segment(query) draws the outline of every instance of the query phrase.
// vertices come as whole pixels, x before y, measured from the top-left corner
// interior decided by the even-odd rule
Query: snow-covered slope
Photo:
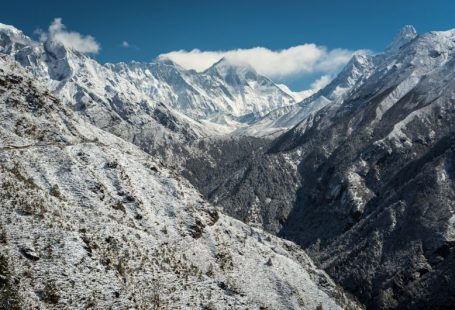
[[[153,100],[146,94],[137,89],[133,83],[119,76],[105,66],[101,65],[91,58],[78,52],[66,48],[57,42],[49,41],[38,43],[31,40],[20,31],[10,26],[2,25],[0,29],[0,53],[11,55],[26,69],[50,89],[52,93],[94,125],[148,150],[152,150],[157,146],[176,141],[184,142],[207,134],[216,132],[165,105],[158,101]]]
[[[219,176],[219,182],[210,178],[206,181],[196,173],[198,168],[202,172],[205,167],[196,167],[194,174],[207,184],[221,184],[209,193],[208,197],[220,197],[219,204],[229,213],[247,221],[251,220],[301,245],[319,262],[330,275],[372,309],[451,309],[455,303],[455,208],[455,30],[425,33],[417,36],[412,27],[405,27],[386,51],[373,57],[374,64],[367,75],[363,75],[343,99],[329,104],[306,118],[274,141],[271,147],[263,143],[248,157],[244,154],[230,166],[236,168],[233,173],[213,171],[209,176]],[[227,166],[210,164],[216,169]]]
[[[136,309],[165,308],[257,309],[267,307],[275,309],[314,309],[321,306],[326,309],[357,308],[329,278],[325,273],[317,269],[305,253],[291,242],[283,241],[226,216],[212,207],[183,179],[161,166],[158,161],[135,146],[88,123],[67,107],[9,57],[0,56],[0,223],[0,274],[2,283],[1,300],[11,308],[72,309],[91,308]]]
[[[235,133],[239,134],[266,137],[264,136],[276,136],[291,128],[301,122],[327,105],[334,105],[341,102],[346,98],[369,77],[375,67],[380,59],[365,53],[360,52],[355,54],[344,68],[331,83],[314,94],[307,93],[303,93],[304,99],[298,104],[275,109],[250,126],[238,129]]]
[[[284,92],[292,96],[296,101],[296,102],[300,102],[314,94],[318,90],[310,89],[306,90],[297,92],[291,90],[287,85],[283,84],[277,84]]]
[[[295,99],[280,88],[269,79],[256,73],[253,68],[231,64],[227,60],[222,59],[204,72],[200,73],[190,70],[185,70],[169,60],[157,60],[151,63],[109,64],[107,66],[124,78],[135,84],[137,88],[155,100],[162,102],[197,120],[208,119],[216,121],[216,115],[226,115],[243,123],[248,123],[276,108],[291,105],[296,103]]]
[[[295,105],[297,101],[294,95],[288,93],[267,78],[256,73],[251,67],[234,65],[223,59],[202,73],[184,69],[169,60],[156,60],[150,63],[141,63],[137,62],[101,65],[88,56],[67,48],[55,41],[35,42],[14,27],[0,24],[0,53],[11,55],[28,70],[49,87],[54,94],[98,127],[105,129],[127,140],[142,146],[163,145],[170,141],[186,142],[201,137],[225,134],[254,122],[274,109]],[[171,125],[166,119],[174,119]],[[155,114],[157,108],[160,116]]]
[[[376,82],[377,76],[369,80],[370,76],[381,67],[381,64],[390,65],[389,59],[400,52],[401,48],[413,40],[417,36],[416,31],[413,27],[408,25],[402,28],[392,42],[386,49],[384,53],[375,55],[371,55],[367,52],[357,52],[333,81],[319,91],[314,94],[302,93],[306,97],[297,105],[278,108],[248,127],[238,129],[236,133],[257,136],[275,136],[293,127],[321,109],[328,105],[336,106],[340,104],[351,95],[368,80],[372,83]]]

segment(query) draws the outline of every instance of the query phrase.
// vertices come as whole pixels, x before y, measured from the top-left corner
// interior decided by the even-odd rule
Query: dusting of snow
[[[203,200],[198,192],[185,180],[172,171],[162,167],[156,159],[133,145],[87,122],[50,94],[45,85],[36,81],[8,56],[0,58],[0,136],[5,138],[0,145],[0,194],[2,198],[0,225],[4,243],[0,248],[0,255],[7,260],[9,271],[18,280],[15,289],[23,308],[76,309],[89,307],[123,309],[173,308],[190,309],[209,307],[216,309],[258,309],[263,306],[278,309],[314,309],[321,306],[326,309],[359,308],[357,304],[349,300],[323,271],[319,270],[299,247],[228,217]]]

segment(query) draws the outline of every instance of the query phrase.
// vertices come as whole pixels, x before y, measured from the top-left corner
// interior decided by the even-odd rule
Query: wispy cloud
[[[119,45],[124,48],[129,49],[139,50],[139,47],[136,45],[132,44],[127,41],[121,41],[123,42]]]
[[[199,71],[203,71],[218,61],[223,58],[235,64],[244,64],[252,66],[259,73],[274,78],[280,79],[294,76],[317,73],[326,74],[330,75],[341,68],[352,56],[354,52],[346,49],[334,49],[330,50],[324,47],[313,44],[304,44],[276,51],[261,47],[223,51],[203,51],[196,49],[190,51],[180,50],[159,55],[159,59],[170,59],[185,68]]]
[[[47,32],[39,30],[35,31],[40,34],[41,40],[45,40],[49,39],[49,38],[62,44],[67,48],[73,49],[82,53],[98,53],[100,49],[100,44],[96,41],[94,37],[90,35],[83,35],[77,32],[67,30],[65,25],[62,22],[62,18],[55,18],[49,27]]]

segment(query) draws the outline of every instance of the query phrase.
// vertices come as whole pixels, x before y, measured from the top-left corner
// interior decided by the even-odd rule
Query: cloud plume
[[[41,39],[45,40],[49,38],[62,44],[66,47],[82,53],[98,53],[100,49],[100,44],[96,41],[94,37],[90,35],[83,35],[77,32],[72,31],[68,31],[63,23],[61,18],[55,18],[49,27],[48,32],[41,32]]]
[[[190,51],[180,50],[159,55],[158,59],[169,59],[187,69],[193,69],[197,71],[202,71],[206,69],[222,58],[224,58],[234,64],[244,64],[252,66],[259,73],[274,78],[282,78],[315,73],[324,73],[331,74],[342,67],[352,56],[354,52],[346,49],[336,49],[328,50],[327,48],[313,44],[304,44],[276,51],[261,47],[223,51],[203,51],[196,49]]]

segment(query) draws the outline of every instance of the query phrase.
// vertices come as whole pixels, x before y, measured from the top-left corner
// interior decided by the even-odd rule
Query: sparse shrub
[[[126,213],[126,210],[122,202],[118,201],[112,206],[113,209],[121,211],[124,213]]]
[[[12,284],[12,277],[9,271],[7,259],[3,256],[0,256],[0,310],[21,310],[20,299],[18,295],[16,289],[17,285]]]
[[[53,282],[51,282],[46,284],[42,292],[42,300],[47,303],[50,304],[58,304],[60,297],[58,293],[58,290]]]
[[[51,188],[49,192],[49,194],[57,198],[61,199],[61,193],[57,184],[54,184]]]

